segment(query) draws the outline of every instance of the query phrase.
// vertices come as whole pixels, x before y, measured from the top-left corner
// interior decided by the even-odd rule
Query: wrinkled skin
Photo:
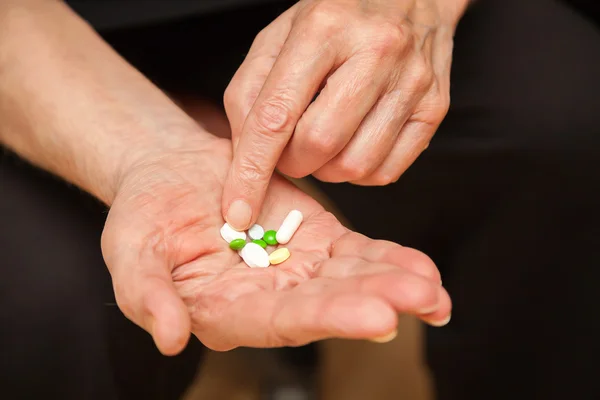
[[[292,257],[282,264],[264,269],[249,269],[220,236],[219,230],[223,223],[221,212],[221,193],[231,160],[231,144],[229,140],[215,138],[187,144],[185,149],[156,152],[156,156],[147,155],[124,175],[109,214],[102,240],[103,253],[113,279],[117,301],[126,316],[151,333],[159,349],[165,354],[175,354],[182,350],[192,331],[209,349],[228,350],[238,346],[271,347],[298,345],[330,337],[371,339],[387,335],[395,330],[398,313],[414,314],[433,324],[443,324],[449,317],[451,305],[448,295],[441,286],[439,273],[431,260],[420,252],[388,242],[372,240],[348,230],[314,200],[281,177],[274,177],[269,187],[263,211],[257,220],[267,229],[276,229],[290,209],[302,210],[305,220],[289,244]]]
[[[450,103],[449,87],[454,28],[467,0],[301,0],[259,33],[245,59],[225,92],[224,105],[231,124],[235,150],[232,167],[225,185],[223,201],[223,214],[229,223],[242,230],[250,225],[258,214],[272,173],[276,168],[285,175],[298,178],[310,175],[327,182],[350,182],[362,185],[386,185],[396,181],[428,145],[447,111]]]

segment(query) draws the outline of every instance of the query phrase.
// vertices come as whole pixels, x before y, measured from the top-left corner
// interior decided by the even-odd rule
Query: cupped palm
[[[299,209],[304,215],[304,221],[287,246],[292,256],[282,264],[265,268],[249,268],[221,237],[218,231],[223,223],[221,211],[221,192],[231,159],[230,141],[217,139],[201,146],[169,151],[137,165],[125,178],[111,208],[103,236],[103,253],[112,275],[118,304],[127,316],[151,333],[162,352],[172,354],[181,351],[192,331],[208,348],[227,350],[238,346],[271,347],[298,345],[325,338],[374,338],[388,334],[395,329],[398,312],[418,315],[429,321],[444,320],[450,313],[450,299],[440,284],[439,273],[429,258],[418,251],[389,242],[372,240],[349,230],[309,196],[281,177],[273,177],[259,222],[266,229],[277,229],[290,209]]]

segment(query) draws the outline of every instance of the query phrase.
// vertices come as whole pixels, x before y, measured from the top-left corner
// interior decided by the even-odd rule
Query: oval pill
[[[242,250],[241,249],[240,255],[246,264],[251,268],[265,268],[270,265],[269,256],[265,249],[255,243],[251,242],[246,244]]]
[[[242,231],[242,232],[234,230],[229,224],[225,223],[220,229],[220,233],[222,237],[227,243],[231,243],[233,240],[237,239],[241,239],[246,240],[246,233]]]
[[[266,249],[267,245],[267,243],[263,240],[257,239],[259,240],[252,240],[252,242],[257,244],[263,248],[264,249]]]
[[[273,230],[268,230],[270,231],[266,231],[264,234],[263,240],[269,245],[277,245],[278,243],[276,237],[277,233]]]
[[[246,245],[246,241],[243,239],[234,239],[229,243],[229,247],[233,250],[240,250]]]
[[[303,220],[303,214],[298,210],[292,210],[286,217],[283,222],[281,226],[277,232],[276,237],[277,242],[281,244],[286,244],[290,241],[292,237],[299,227]]]
[[[272,252],[269,256],[269,260],[272,265],[275,265],[280,264],[287,260],[290,256],[290,251],[286,248],[280,248]]]
[[[248,233],[251,239],[255,240],[259,240],[263,238],[265,232],[262,226],[258,225],[259,224],[254,224],[253,226],[249,228]]]

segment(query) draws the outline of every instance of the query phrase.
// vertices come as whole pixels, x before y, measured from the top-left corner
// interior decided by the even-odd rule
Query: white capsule
[[[295,233],[303,220],[303,214],[298,210],[292,210],[286,217],[278,230],[276,234],[276,239],[279,244],[287,244]]]
[[[250,242],[245,245],[240,252],[240,255],[246,264],[251,268],[264,268],[269,267],[270,263],[268,253],[262,247],[255,243]]]
[[[246,233],[242,231],[242,232],[234,230],[231,226],[226,223],[225,223],[220,230],[220,233],[223,239],[228,243],[236,239],[246,239]]]
[[[265,232],[262,226],[258,225],[259,224],[254,224],[253,226],[249,228],[248,233],[251,239],[255,240],[259,240],[263,238]]]

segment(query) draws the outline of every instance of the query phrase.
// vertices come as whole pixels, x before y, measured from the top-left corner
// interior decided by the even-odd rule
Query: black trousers
[[[600,325],[594,321],[599,302],[595,285],[600,279],[600,258],[595,247],[600,239],[598,208],[600,201],[600,27],[556,0],[489,0],[477,2],[462,21],[457,32],[452,77],[452,107],[429,149],[397,184],[382,188],[365,188],[342,184],[319,184],[363,234],[392,240],[424,250],[437,262],[454,301],[453,321],[446,328],[427,331],[427,354],[440,400],[521,399],[600,399],[597,359],[600,355]],[[4,152],[0,157],[0,382],[0,397],[10,399],[54,398],[61,399],[177,399],[191,379],[201,356],[201,345],[194,340],[181,356],[170,358],[159,356],[148,335],[126,320],[115,306],[110,283],[99,249],[99,239],[106,211],[89,197]],[[242,10],[187,19],[163,24],[102,33],[121,54],[169,92],[221,99],[224,88],[246,52],[255,34],[283,9],[283,5]]]

